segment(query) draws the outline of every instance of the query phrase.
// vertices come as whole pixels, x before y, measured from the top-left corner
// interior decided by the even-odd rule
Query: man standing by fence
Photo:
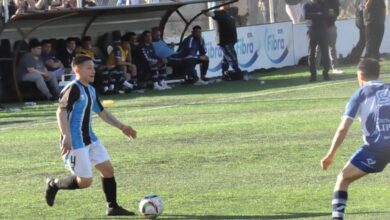
[[[327,5],[321,0],[312,0],[304,5],[304,9],[305,19],[307,20],[308,30],[307,34],[309,38],[309,66],[311,74],[310,81],[311,82],[317,81],[316,59],[315,55],[317,46],[318,45],[321,51],[323,68],[323,80],[331,80],[328,74],[330,67],[330,62],[329,57],[327,32],[328,28],[329,15],[329,11]]]

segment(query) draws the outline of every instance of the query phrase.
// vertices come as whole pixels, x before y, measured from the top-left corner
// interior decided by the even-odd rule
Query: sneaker
[[[55,183],[53,178],[48,178],[46,181],[46,186],[47,184],[45,195],[46,202],[49,206],[53,206],[54,205],[55,197],[59,189],[51,184]]]
[[[111,207],[107,208],[107,213],[106,211],[107,216],[133,216],[136,214],[133,212],[129,211],[125,209],[120,206],[116,206],[118,207]]]
[[[344,71],[340,69],[334,68],[332,71],[333,74],[343,74],[344,72]]]
[[[198,81],[194,83],[195,86],[204,85],[208,85],[208,82],[204,81],[201,79],[198,80]]]
[[[171,87],[167,84],[165,80],[164,79],[161,83],[161,87],[163,87],[165,89],[172,89],[172,87]]]
[[[161,86],[160,86],[158,82],[155,82],[153,85],[153,89],[156,90],[166,90]]]

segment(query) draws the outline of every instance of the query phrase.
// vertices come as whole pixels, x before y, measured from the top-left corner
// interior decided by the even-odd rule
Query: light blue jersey
[[[92,129],[92,112],[99,113],[103,111],[104,109],[99,100],[96,94],[95,90],[91,85],[85,86],[80,82],[76,80],[72,82],[63,89],[60,95],[60,102],[59,104],[60,108],[66,109],[68,113],[68,119],[72,140],[72,149],[78,149],[87,146],[92,143],[96,142],[98,139],[94,133]]]

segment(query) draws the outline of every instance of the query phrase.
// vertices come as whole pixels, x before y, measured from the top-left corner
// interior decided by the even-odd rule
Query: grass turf
[[[358,88],[354,66],[343,66],[347,74],[331,76],[336,80],[329,82],[308,83],[308,73],[306,68],[299,67],[282,69],[268,73],[255,74],[256,81],[224,82],[207,86],[179,86],[171,91],[148,91],[144,94],[135,94],[101,97],[102,100],[113,99],[115,104],[107,108],[122,121],[133,126],[138,132],[138,139],[131,143],[117,130],[94,117],[94,129],[108,150],[115,168],[118,187],[118,199],[121,205],[132,210],[138,209],[138,202],[145,194],[156,193],[164,199],[166,209],[160,219],[330,219],[331,197],[336,175],[350,156],[362,143],[358,121],[354,124],[329,171],[325,172],[320,169],[319,161],[326,153],[347,101],[354,91]],[[63,167],[58,146],[58,130],[55,118],[56,103],[40,102],[36,107],[26,107],[19,104],[8,104],[8,107],[20,107],[22,112],[0,111],[0,219],[47,219],[104,218],[105,206],[100,179],[95,171],[94,186],[88,189],[73,191],[60,191],[54,207],[47,207],[43,197],[45,176],[63,177],[69,174]],[[389,170],[380,174],[372,175],[353,184],[350,189],[347,211],[347,219],[390,219],[390,193],[388,189]],[[382,80],[390,83],[390,61],[382,63]],[[142,218],[138,215],[130,219]]]

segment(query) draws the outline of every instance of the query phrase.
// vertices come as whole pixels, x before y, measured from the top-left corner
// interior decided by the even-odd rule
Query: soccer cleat
[[[125,209],[120,206],[116,206],[118,207],[111,207],[107,208],[107,213],[106,211],[107,216],[134,216],[135,214],[134,212],[130,211],[129,211]]]
[[[54,205],[55,197],[59,189],[57,187],[53,186],[52,185],[53,181],[54,183],[54,179],[52,178],[48,178],[46,181],[46,186],[47,184],[45,195],[46,202],[49,206],[53,206]]]

